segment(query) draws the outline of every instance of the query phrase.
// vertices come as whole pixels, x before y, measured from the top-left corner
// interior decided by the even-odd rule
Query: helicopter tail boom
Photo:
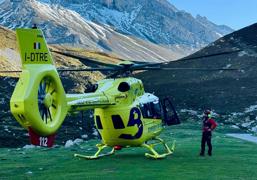
[[[115,101],[113,98],[107,97],[103,92],[99,92],[97,93],[93,93],[75,94],[67,94],[66,96],[68,104],[69,110],[67,111],[73,112],[86,110],[91,109],[99,108],[103,108],[110,105],[115,105]]]

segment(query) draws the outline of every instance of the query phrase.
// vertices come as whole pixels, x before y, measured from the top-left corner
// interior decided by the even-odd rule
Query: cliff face
[[[87,19],[102,24],[107,24],[114,27],[121,32],[130,34],[134,36],[142,38],[158,44],[173,45],[173,44],[190,46],[193,47],[201,47],[233,31],[232,29],[226,26],[220,26],[210,22],[207,18],[199,16],[195,18],[190,14],[184,11],[180,11],[166,0],[153,0],[149,1],[145,0],[133,0],[129,1],[123,0],[88,0],[81,2],[69,0],[69,1],[52,2],[52,4],[59,4],[69,9],[71,9],[77,12]]]

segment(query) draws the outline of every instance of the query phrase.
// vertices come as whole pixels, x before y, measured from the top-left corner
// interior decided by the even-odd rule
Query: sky
[[[236,30],[240,29],[246,26],[250,25],[254,23],[257,23],[257,0],[169,0],[174,6],[180,10],[184,10],[187,12],[191,13],[194,17],[198,14],[207,17],[208,19],[216,24],[221,25],[227,25],[232,28]]]

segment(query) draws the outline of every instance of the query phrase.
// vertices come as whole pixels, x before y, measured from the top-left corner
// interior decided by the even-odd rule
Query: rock
[[[236,125],[232,125],[231,127],[237,129],[241,129]]]
[[[32,149],[37,147],[34,145],[26,145],[22,148],[25,149]]]
[[[78,145],[79,144],[83,142],[83,140],[78,138],[76,139],[75,139],[73,143]]]
[[[87,139],[88,137],[88,135],[84,134],[80,136],[82,137],[80,138]]]
[[[67,140],[64,147],[67,148],[68,148],[74,145],[73,141],[72,140],[68,140],[68,142]]]
[[[252,126],[251,131],[257,133],[257,126],[253,127]]]

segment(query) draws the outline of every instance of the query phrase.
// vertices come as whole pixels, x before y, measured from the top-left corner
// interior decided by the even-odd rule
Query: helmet
[[[207,109],[207,110],[204,111],[204,114],[208,115],[211,114],[211,111]]]

